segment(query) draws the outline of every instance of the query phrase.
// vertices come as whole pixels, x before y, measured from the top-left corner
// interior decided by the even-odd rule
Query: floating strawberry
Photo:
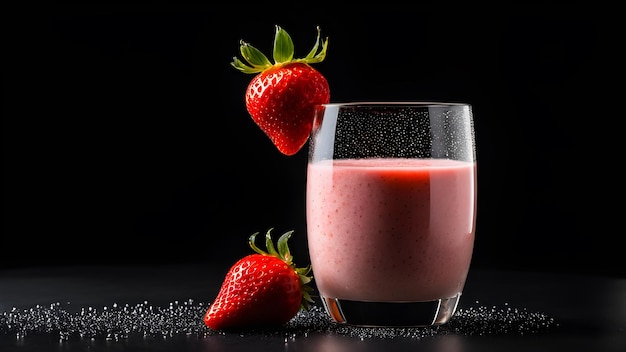
[[[266,325],[280,325],[285,323],[295,316],[300,309],[309,309],[309,302],[313,302],[309,294],[313,289],[306,285],[313,279],[308,275],[311,270],[310,266],[303,268],[296,268],[287,243],[293,231],[286,232],[279,239],[277,243],[277,251],[272,241],[270,228],[266,234],[266,242],[267,252],[260,249],[254,244],[257,233],[250,236],[249,245],[257,253],[246,256],[235,263],[229,270],[215,300],[210,306],[204,317],[205,325],[214,330],[219,330]]]
[[[308,140],[312,127],[315,105],[328,103],[330,99],[330,92],[328,83],[324,76],[310,65],[324,60],[326,55],[328,39],[321,40],[319,26],[315,45],[305,58],[294,59],[294,44],[289,34],[278,25],[276,29],[273,51],[274,64],[261,52],[246,42],[240,41],[240,51],[247,64],[234,57],[231,65],[242,72],[256,75],[248,85],[245,96],[247,110],[254,121],[270,139],[279,151],[286,155],[292,155],[298,152]]]

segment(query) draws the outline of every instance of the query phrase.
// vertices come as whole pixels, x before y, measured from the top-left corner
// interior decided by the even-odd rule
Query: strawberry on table
[[[315,105],[328,103],[330,99],[330,90],[327,80],[320,72],[313,68],[310,64],[322,62],[325,58],[329,39],[322,40],[320,36],[320,27],[317,28],[317,38],[314,46],[305,58],[294,58],[294,44],[289,34],[278,25],[276,29],[273,51],[273,63],[260,51],[244,41],[239,42],[241,55],[247,64],[236,57],[232,60],[231,65],[242,72],[250,74],[256,74],[247,87],[245,96],[246,108],[253,120],[268,137],[280,152],[286,155],[294,155],[301,149],[308,139],[312,128]]]
[[[293,231],[285,232],[277,242],[277,248],[271,241],[271,229],[266,232],[266,244],[267,252],[260,249],[255,245],[255,239],[258,233],[251,235],[249,239],[249,245],[256,253],[244,257],[237,261],[228,271],[216,298],[209,307],[204,317],[204,324],[214,330],[221,330],[269,325],[280,325],[285,323],[295,316],[300,309],[309,309],[309,302],[313,302],[310,293],[313,289],[307,285],[312,279],[309,275],[311,269],[310,265],[304,268],[297,268],[294,262],[287,243]]]

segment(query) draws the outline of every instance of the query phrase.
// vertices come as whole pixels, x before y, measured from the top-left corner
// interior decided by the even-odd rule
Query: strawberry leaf
[[[294,231],[293,230],[283,234],[279,239],[277,243],[278,245],[278,251],[280,258],[284,261],[289,265],[292,265],[292,261],[293,259],[291,255],[290,250],[288,246],[288,241],[291,235]]]
[[[251,74],[260,72],[256,69],[245,64],[240,60],[237,57],[233,57],[233,61],[231,62],[231,66],[244,73]]]
[[[303,60],[308,63],[316,63],[320,62],[324,60],[326,55],[328,43],[328,37],[323,42],[321,39],[321,30],[319,26],[317,28],[317,38],[315,44],[312,49],[308,54]],[[322,43],[322,49],[318,54],[319,44]]]
[[[249,237],[249,245],[255,252],[263,255],[267,255],[267,252],[264,251],[257,247],[255,244],[256,236],[260,233],[258,232],[254,233]]]
[[[257,69],[263,70],[264,69],[272,66],[272,64],[266,56],[260,51],[251,45],[245,42],[241,41],[240,50],[242,57],[253,67]]]
[[[269,254],[280,258],[280,257],[279,253],[276,250],[274,246],[273,242],[271,238],[271,233],[272,229],[269,229],[266,234],[266,247]]]
[[[292,61],[294,54],[294,44],[289,34],[279,26],[276,26],[276,31],[273,50],[273,56],[275,64],[290,62]]]
[[[276,31],[274,40],[273,55],[274,64],[271,62],[266,55],[250,44],[241,40],[240,43],[240,53],[245,62],[234,56],[230,64],[236,69],[244,73],[250,74],[259,73],[275,66],[281,66],[293,62],[297,62],[309,64],[322,62],[326,56],[328,44],[328,38],[322,40],[319,25],[317,28],[317,37],[313,47],[306,57],[300,58],[294,58],[295,49],[293,41],[290,35],[280,26],[276,25]]]

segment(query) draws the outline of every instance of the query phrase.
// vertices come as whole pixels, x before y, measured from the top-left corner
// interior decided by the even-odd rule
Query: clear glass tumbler
[[[314,280],[325,308],[334,321],[359,326],[430,326],[446,323],[455,313],[468,273],[473,251],[476,221],[477,183],[476,149],[471,105],[461,103],[390,102],[329,103],[318,106],[310,142],[307,172],[306,203],[307,235]]]

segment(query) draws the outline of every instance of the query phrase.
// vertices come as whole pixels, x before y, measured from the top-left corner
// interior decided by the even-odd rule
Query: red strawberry
[[[240,46],[241,55],[249,65],[234,57],[231,65],[242,72],[256,75],[248,85],[245,97],[247,111],[255,122],[274,144],[279,151],[286,155],[292,155],[298,152],[306,142],[311,132],[315,105],[328,103],[330,99],[330,92],[328,83],[324,76],[310,65],[324,60],[327,51],[328,39],[321,40],[319,27],[316,41],[313,48],[305,58],[294,59],[294,44],[288,33],[280,27],[276,26],[273,54],[274,63],[270,62],[264,54],[249,44],[241,41]]]
[[[249,237],[249,245],[257,253],[246,256],[235,263],[229,270],[215,300],[210,306],[204,317],[205,325],[214,330],[219,330],[267,325],[280,325],[285,323],[295,316],[300,309],[309,309],[309,302],[313,302],[309,293],[313,289],[306,285],[313,279],[308,275],[311,270],[310,266],[303,268],[296,268],[289,250],[287,242],[293,231],[286,232],[279,239],[277,243],[278,252],[271,241],[271,229],[266,232],[266,241],[267,253],[259,248],[254,243],[257,232]]]

